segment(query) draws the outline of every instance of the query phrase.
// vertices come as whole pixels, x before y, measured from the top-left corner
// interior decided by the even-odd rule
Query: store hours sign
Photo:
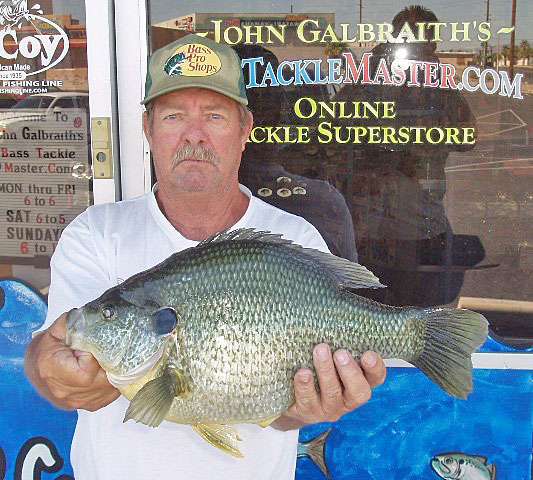
[[[91,171],[88,162],[88,141],[87,112],[81,109],[68,109],[46,113],[8,109],[0,111],[0,150],[0,243],[3,247],[0,253],[0,260],[15,264],[29,264],[44,268],[48,267],[49,259],[56,246],[62,231],[89,203]]]

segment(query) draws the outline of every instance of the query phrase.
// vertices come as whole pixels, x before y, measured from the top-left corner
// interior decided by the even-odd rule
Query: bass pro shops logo
[[[182,76],[209,76],[219,71],[221,67],[221,61],[217,54],[211,49],[204,45],[196,43],[184,45],[177,49],[173,53],[165,63],[164,70],[169,76],[181,75]]]
[[[22,80],[28,76],[38,74],[55,66],[65,57],[69,49],[69,41],[66,32],[57,24],[49,18],[45,18],[39,4],[35,4],[29,9],[27,0],[0,0],[0,58],[14,61],[13,65],[4,65],[0,74],[0,80]]]

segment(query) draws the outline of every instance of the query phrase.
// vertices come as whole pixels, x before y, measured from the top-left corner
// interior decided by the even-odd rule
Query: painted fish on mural
[[[297,458],[309,457],[314,462],[324,475],[328,478],[330,477],[328,469],[325,462],[325,446],[326,440],[331,431],[331,427],[321,434],[308,442],[299,442],[297,449]]]
[[[208,442],[234,456],[242,456],[237,446],[237,434],[232,424],[253,422],[266,427],[294,402],[293,375],[299,367],[313,368],[312,349],[318,343],[327,342],[332,349],[347,348],[357,360],[366,350],[374,350],[386,358],[401,358],[415,365],[449,394],[463,399],[472,389],[472,370],[471,355],[484,340],[487,332],[487,320],[481,315],[467,310],[387,306],[356,295],[349,289],[383,287],[376,276],[362,266],[324,252],[303,248],[277,235],[251,229],[241,229],[214,235],[193,247],[174,254],[157,266],[133,276],[121,284],[106,291],[99,298],[68,313],[66,342],[71,348],[92,353],[106,372],[109,379],[131,403],[124,417],[151,426],[157,426],[164,420],[191,425]]]
[[[446,453],[437,455],[431,460],[431,468],[442,478],[448,480],[453,480],[457,479],[466,480],[496,480],[496,467],[494,464],[488,465],[485,457],[471,455],[460,453]]]

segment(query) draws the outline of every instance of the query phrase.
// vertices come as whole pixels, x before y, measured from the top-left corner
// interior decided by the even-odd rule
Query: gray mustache
[[[199,161],[203,161],[211,164],[216,165],[220,163],[218,156],[209,148],[204,146],[198,146],[184,145],[176,152],[172,160],[174,165],[177,165],[183,161],[189,159],[194,159]]]

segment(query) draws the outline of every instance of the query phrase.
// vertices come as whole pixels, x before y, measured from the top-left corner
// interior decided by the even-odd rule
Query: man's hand
[[[73,351],[65,345],[66,323],[66,314],[63,314],[45,331],[34,338],[30,343],[25,354],[25,373],[38,392],[55,406],[66,410],[83,409],[93,411],[107,405],[116,399],[121,393],[108,382],[105,372],[90,353]]]
[[[294,377],[295,403],[278,419],[271,426],[281,430],[299,428],[306,424],[337,421],[341,416],[365,404],[370,398],[372,389],[384,382],[386,374],[386,368],[381,357],[374,352],[365,352],[361,358],[361,368],[355,361],[350,353],[343,349],[336,351],[333,356],[327,344],[319,344],[313,350],[313,361],[320,388],[320,394],[315,389],[312,372],[307,369],[300,369]]]

